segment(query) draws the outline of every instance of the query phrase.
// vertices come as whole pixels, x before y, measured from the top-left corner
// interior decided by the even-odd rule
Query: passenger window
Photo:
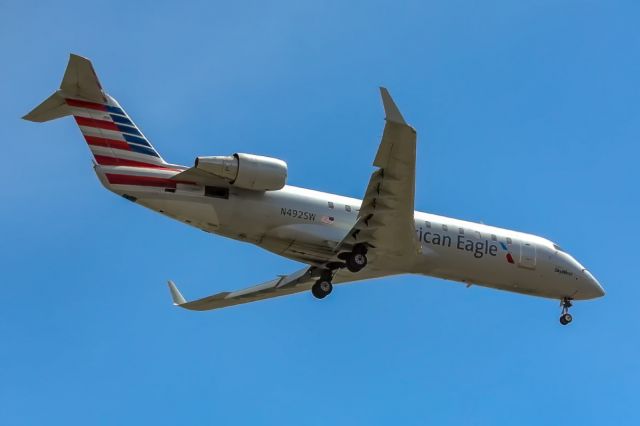
[[[448,232],[448,226],[444,224],[442,226],[443,231]]]
[[[480,232],[479,231],[475,231],[475,235],[477,239],[482,239],[482,236]]]
[[[511,245],[512,243],[512,239],[508,237],[506,238],[507,244]]]
[[[335,208],[334,207],[334,203],[330,201],[328,203],[328,207],[331,209]]]
[[[345,209],[347,212],[351,212],[352,208],[351,210],[351,206],[347,205],[345,205]]]
[[[459,228],[459,234],[464,235],[464,230],[463,228]]]
[[[491,234],[491,240],[493,241],[497,241],[497,238],[495,234]]]
[[[426,228],[431,228],[431,222],[427,221],[425,221],[425,224]]]

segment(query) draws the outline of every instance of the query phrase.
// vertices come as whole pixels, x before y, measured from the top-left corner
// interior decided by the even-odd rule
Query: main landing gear
[[[325,270],[320,277],[314,284],[311,289],[313,296],[319,299],[323,299],[331,293],[333,288],[331,281],[332,277],[332,272],[329,270]]]
[[[368,264],[367,253],[367,247],[363,244],[357,244],[351,252],[344,252],[337,256],[345,263],[336,262],[325,265],[328,269],[323,270],[319,279],[315,282],[311,288],[312,295],[319,299],[323,299],[331,293],[333,288],[332,281],[334,270],[346,267],[351,272],[355,273],[363,269]]]
[[[351,252],[343,253],[343,257],[345,261],[346,266],[349,271],[354,273],[360,271],[367,265],[368,261],[366,254],[367,254],[367,247],[362,244],[357,244]]]
[[[560,322],[562,325],[566,325],[572,322],[572,316],[568,311],[571,306],[572,308],[571,298],[566,297],[561,300],[562,313],[560,317]]]

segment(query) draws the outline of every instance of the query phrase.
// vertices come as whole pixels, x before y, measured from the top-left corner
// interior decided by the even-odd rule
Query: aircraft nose
[[[605,295],[605,292],[603,288],[596,278],[587,270],[583,268],[583,272],[585,280],[585,284],[584,288],[579,291],[582,297],[586,299],[591,299],[601,297]]]

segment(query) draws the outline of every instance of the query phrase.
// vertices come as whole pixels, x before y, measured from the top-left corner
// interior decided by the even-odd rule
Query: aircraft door
[[[520,249],[520,253],[518,265],[523,268],[531,269],[535,269],[536,265],[536,248],[535,244],[529,242],[519,241]]]

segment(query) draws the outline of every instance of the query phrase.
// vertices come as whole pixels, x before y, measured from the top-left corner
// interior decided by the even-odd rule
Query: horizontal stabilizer
[[[107,99],[103,91],[99,81],[91,63],[88,59],[71,53],[69,60],[64,76],[59,89],[30,112],[23,117],[25,120],[37,122],[45,122],[72,114],[64,98],[79,98],[99,103],[107,103]]]
[[[49,97],[22,118],[29,121],[38,122],[45,122],[66,116],[72,114],[66,103],[64,96],[60,95],[60,91],[57,91]]]

